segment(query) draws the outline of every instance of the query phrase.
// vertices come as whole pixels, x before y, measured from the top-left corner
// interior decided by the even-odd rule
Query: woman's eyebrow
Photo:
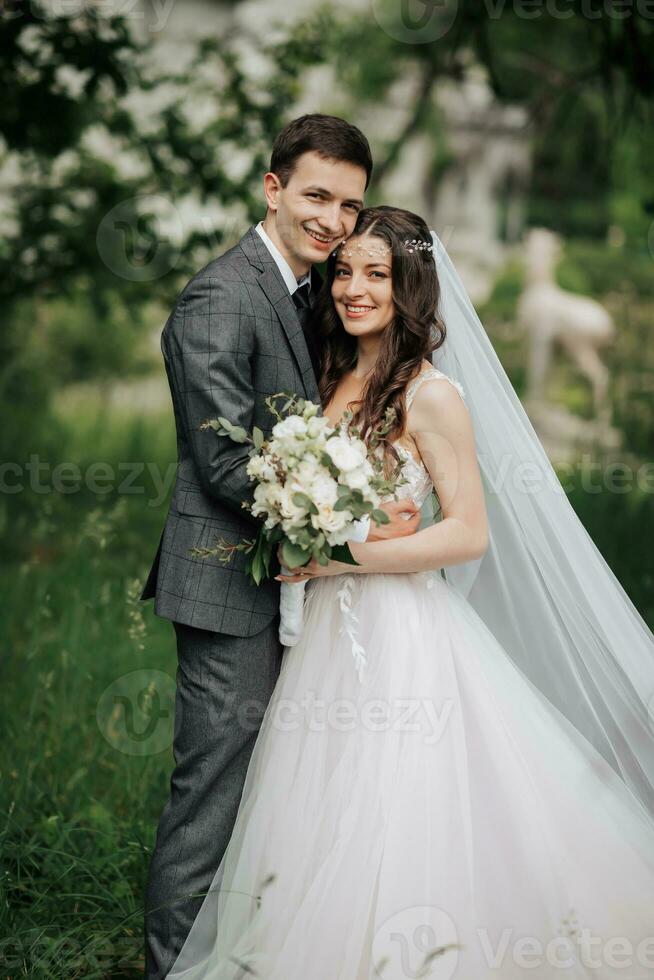
[[[378,263],[372,262],[374,263],[369,263],[364,266],[366,269],[379,267],[390,271],[391,266],[385,263],[379,262]],[[347,261],[343,259],[337,259],[336,262],[337,265],[350,265]]]

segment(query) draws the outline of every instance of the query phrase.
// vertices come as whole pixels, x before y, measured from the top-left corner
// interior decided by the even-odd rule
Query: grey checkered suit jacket
[[[268,625],[279,609],[279,583],[273,579],[255,587],[244,574],[245,558],[241,553],[226,567],[213,558],[192,557],[190,548],[212,546],[219,536],[232,543],[255,536],[259,524],[240,504],[253,499],[253,486],[247,476],[248,446],[239,445],[211,430],[199,431],[201,421],[221,416],[249,430],[256,425],[268,435],[274,422],[265,405],[265,398],[281,390],[292,391],[319,403],[315,373],[293,301],[275,262],[252,226],[236,246],[198,272],[183,290],[163,330],[161,345],[173,403],[177,436],[178,472],[160,545],[141,598],[155,597],[155,613],[170,620],[236,636],[251,636]]]

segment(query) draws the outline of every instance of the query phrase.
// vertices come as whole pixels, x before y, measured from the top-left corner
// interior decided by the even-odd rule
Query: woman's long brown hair
[[[392,295],[395,311],[395,318],[384,330],[376,363],[363,388],[361,399],[353,403],[353,424],[360,428],[364,438],[383,422],[387,408],[395,409],[395,421],[382,443],[386,465],[391,466],[400,459],[391,443],[403,435],[406,424],[405,390],[408,384],[419,372],[423,361],[443,344],[447,331],[439,313],[440,289],[432,252],[428,250],[410,250],[404,243],[414,241],[431,243],[431,234],[425,222],[412,212],[397,208],[382,206],[360,211],[351,239],[369,233],[385,241],[392,252]],[[322,407],[329,403],[343,375],[357,365],[357,339],[346,332],[337,313],[331,294],[337,260],[335,252],[328,261],[327,273],[316,307],[316,326],[321,337],[319,388]]]

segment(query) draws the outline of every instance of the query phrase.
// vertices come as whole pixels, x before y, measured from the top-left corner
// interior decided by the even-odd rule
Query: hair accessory
[[[369,246],[361,244],[348,245],[344,241],[334,252],[335,255],[351,256],[354,254],[373,257],[377,255],[380,256],[385,256],[392,253],[392,249],[389,247],[384,248],[376,246]]]
[[[403,245],[411,255],[415,251],[433,251],[433,242],[422,241],[418,240],[406,240]]]
[[[335,256],[345,256],[349,257],[354,254],[372,257],[376,256],[386,256],[392,254],[393,250],[390,246],[384,248],[377,246],[371,246],[360,242],[352,245],[348,245],[347,240],[343,240],[337,248],[332,254]],[[419,240],[407,240],[401,245],[410,255],[417,251],[433,251],[433,243]]]

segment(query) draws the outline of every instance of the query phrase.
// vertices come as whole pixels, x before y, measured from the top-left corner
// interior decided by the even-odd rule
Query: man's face
[[[366,180],[366,171],[357,165],[323,158],[311,150],[299,157],[286,187],[282,187],[278,177],[270,172],[264,177],[264,187],[269,210],[272,214],[273,221],[266,220],[266,229],[298,277],[308,271],[311,265],[325,261],[338,243],[351,234],[359,211],[362,207]]]

